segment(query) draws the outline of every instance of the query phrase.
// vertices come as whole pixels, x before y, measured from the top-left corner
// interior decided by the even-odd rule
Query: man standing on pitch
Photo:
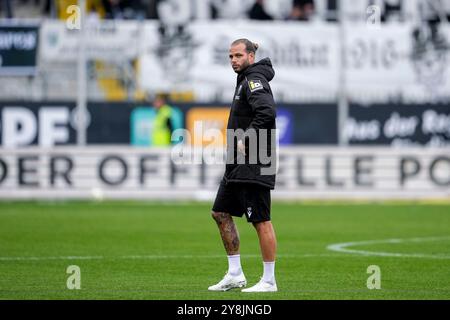
[[[241,266],[239,249],[240,243],[238,232],[232,216],[242,217],[245,212],[248,223],[252,223],[258,235],[263,260],[264,272],[260,281],[252,287],[241,290],[245,292],[272,292],[277,291],[274,269],[275,267],[276,239],[270,216],[271,198],[270,193],[275,184],[275,170],[271,170],[275,161],[263,161],[263,157],[268,156],[272,159],[276,152],[272,151],[275,144],[272,140],[274,136],[276,112],[274,100],[269,83],[273,78],[275,73],[269,58],[265,58],[255,64],[255,55],[258,45],[246,39],[238,39],[232,43],[229,52],[229,57],[232,68],[237,74],[237,84],[227,126],[227,161],[225,173],[219,188],[212,211],[212,215],[218,226],[223,243],[228,256],[228,270],[224,278],[218,283],[207,288],[212,291],[226,291],[233,288],[245,287],[247,282]]]

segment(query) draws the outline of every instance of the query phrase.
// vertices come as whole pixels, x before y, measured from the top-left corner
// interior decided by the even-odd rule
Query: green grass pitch
[[[274,293],[245,294],[236,289],[226,292],[208,292],[206,287],[219,281],[227,269],[227,261],[217,228],[210,215],[210,203],[82,202],[0,202],[0,299],[228,299],[296,299],[450,299],[450,205],[426,203],[353,203],[319,202],[287,203],[275,202],[272,207],[272,214],[278,240],[278,254],[276,272],[279,291]],[[241,260],[249,285],[256,283],[261,275],[262,266],[256,232],[244,219],[236,219],[241,239]],[[79,266],[81,274],[81,290],[69,290],[66,285],[68,277],[67,267],[71,265]],[[367,279],[372,275],[366,271],[371,264],[379,266],[381,274],[381,289],[368,290]],[[366,254],[330,251],[327,247],[334,243],[357,243],[345,249],[362,251]],[[394,238],[401,241],[383,241]]]

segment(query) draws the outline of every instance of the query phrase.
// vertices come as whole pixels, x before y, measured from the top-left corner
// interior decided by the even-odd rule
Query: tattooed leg
[[[239,244],[240,246],[239,235],[236,226],[230,214],[221,212],[214,212],[213,210],[212,215],[213,219],[215,220],[218,226],[223,243],[226,251],[228,255],[234,255],[239,254]]]

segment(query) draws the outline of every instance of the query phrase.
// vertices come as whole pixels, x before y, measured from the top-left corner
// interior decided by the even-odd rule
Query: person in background
[[[309,21],[314,13],[314,4],[313,0],[293,0],[293,5],[292,10],[290,14],[287,19],[288,20],[301,21]]]
[[[12,5],[10,0],[0,0],[0,16],[1,18],[3,12],[5,14],[5,18],[13,18],[13,10]]]
[[[266,11],[264,7],[264,0],[256,0],[254,4],[248,12],[248,15],[250,19],[257,20],[273,20],[273,17],[269,15]]]
[[[169,95],[165,93],[158,93],[153,101],[153,106],[156,112],[156,116],[153,124],[152,137],[152,145],[157,146],[167,146],[171,145],[171,135],[174,129],[174,126],[172,122],[172,116],[173,110],[172,106],[168,102]]]
[[[140,20],[145,19],[148,4],[146,3],[144,4],[142,0],[102,0],[106,13],[106,19],[131,19],[131,20],[135,19]]]

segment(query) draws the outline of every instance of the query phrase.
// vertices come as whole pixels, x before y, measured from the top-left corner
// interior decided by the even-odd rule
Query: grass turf
[[[450,299],[450,237],[425,242],[383,243],[368,244],[349,248],[369,251],[427,255],[427,257],[396,257],[368,256],[329,251],[326,246],[336,243],[396,238],[437,237],[450,236],[450,204],[387,203],[274,203],[272,209],[278,244],[276,271],[279,292],[264,294],[248,294],[235,290],[222,293],[206,291],[208,286],[220,280],[227,268],[227,262],[217,228],[209,213],[211,203],[195,203],[173,204],[130,202],[0,202],[0,299],[259,299]],[[250,286],[258,281],[262,271],[257,236],[251,225],[243,219],[236,219],[241,238],[242,265]],[[69,275],[65,271],[70,264],[81,268],[81,290],[68,290],[65,284]],[[369,290],[366,286],[368,265],[378,265],[381,270],[381,290]],[[442,259],[433,259],[434,254]]]

